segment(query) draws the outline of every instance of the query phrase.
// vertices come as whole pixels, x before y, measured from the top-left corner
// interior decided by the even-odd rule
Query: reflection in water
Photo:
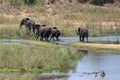
[[[87,55],[88,54],[88,50],[85,50],[77,49],[78,53],[82,53],[83,55]]]
[[[106,74],[105,78],[102,79],[105,80],[120,80],[120,75],[119,77],[120,71],[120,66],[119,68],[120,64],[119,62],[120,58],[120,55],[112,54],[102,54],[96,53],[98,54],[90,52],[86,55],[84,55],[84,59],[83,57],[82,61],[78,61],[76,68],[76,72],[75,73],[71,73],[72,75],[67,79],[70,80],[74,80],[72,79],[77,80],[93,80],[95,78],[95,74],[91,75],[86,74],[85,76],[83,73],[87,73],[98,72],[102,70],[104,70]],[[99,74],[96,78],[96,80],[101,80],[101,78]],[[81,74],[82,76],[82,77],[80,76]]]

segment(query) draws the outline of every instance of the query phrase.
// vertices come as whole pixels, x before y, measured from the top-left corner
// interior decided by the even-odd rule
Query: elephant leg
[[[53,37],[53,41],[55,41],[54,35]]]
[[[56,41],[58,41],[58,37],[54,37],[56,38]]]
[[[53,41],[55,41],[55,37],[53,37]],[[57,39],[56,38],[56,40],[57,40]]]
[[[33,33],[36,34],[35,31],[35,27],[31,27],[33,28]]]
[[[43,40],[43,36],[41,36],[40,39],[41,42]]]
[[[58,36],[56,36],[56,41],[59,41]]]
[[[36,41],[38,39],[40,35],[38,34],[36,34],[35,39]]]
[[[35,35],[35,40],[39,34],[39,33],[36,32]]]
[[[53,39],[53,35],[51,35],[50,40]]]
[[[88,41],[88,37],[86,37],[87,43]]]
[[[60,40],[57,38],[61,35],[59,33],[57,34],[56,34],[55,38],[56,36],[56,41]]]
[[[82,36],[80,34],[79,39],[81,41]]]
[[[40,41],[44,40],[43,39],[43,37],[40,37]]]
[[[49,41],[47,36],[46,38],[45,36],[45,40],[48,41]]]
[[[84,43],[84,36],[82,36],[82,40]]]
[[[28,36],[31,31],[31,26],[28,26],[28,32],[27,34]]]
[[[53,39],[53,41],[55,41],[54,36],[55,35],[51,35],[50,40]]]
[[[43,37],[44,39],[45,40],[47,41],[47,36]]]

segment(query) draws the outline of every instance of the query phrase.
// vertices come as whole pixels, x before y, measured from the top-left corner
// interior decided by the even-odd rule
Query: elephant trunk
[[[20,29],[22,29],[22,27],[23,23],[21,21],[20,25]]]
[[[76,33],[78,36],[80,34],[77,30]]]

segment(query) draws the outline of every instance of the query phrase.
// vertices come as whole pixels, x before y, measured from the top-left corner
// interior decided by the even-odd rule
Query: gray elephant
[[[51,39],[58,41],[59,39],[59,37],[61,33],[60,30],[57,29],[57,27],[54,27],[50,30],[52,30],[51,33],[50,41]],[[55,38],[56,38],[57,39],[55,39]]]
[[[29,30],[27,34],[29,34],[31,31],[31,27],[33,29],[33,33],[35,33],[35,29],[34,28],[35,22],[29,18],[25,18],[21,20],[20,25],[20,30],[22,27],[22,25],[25,25],[28,30]]]
[[[85,37],[87,42],[88,42],[89,33],[88,29],[84,28],[82,28],[78,27],[77,33],[79,36],[79,40],[84,42]]]
[[[51,28],[47,27],[40,26],[38,30],[37,28],[36,37],[35,35],[36,41],[40,36],[40,40],[46,39],[44,40],[48,41],[49,36],[50,38],[51,32]]]

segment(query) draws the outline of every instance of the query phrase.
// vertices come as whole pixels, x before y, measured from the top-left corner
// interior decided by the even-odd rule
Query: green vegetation
[[[74,68],[74,66],[77,60],[82,58],[81,54],[77,54],[77,52],[73,49],[66,47],[59,46],[47,43],[48,42],[40,42],[40,43],[36,41],[28,41],[29,45],[30,43],[33,44],[38,44],[37,47],[33,47],[28,45],[29,46],[25,45],[27,46],[20,44],[22,45],[5,45],[1,43],[0,44],[0,48],[1,46],[0,51],[1,51],[0,54],[0,63],[1,61],[0,66],[1,72],[24,72],[28,71],[37,72],[35,71],[40,72],[46,72],[46,71],[48,72],[53,70],[62,71],[66,71],[70,69]]]
[[[25,28],[24,25],[22,30],[20,30],[19,25],[21,20],[26,17],[30,17],[32,19],[37,23],[42,24],[47,24],[47,25],[52,27],[54,26],[58,27],[61,31],[62,32],[62,36],[77,36],[76,33],[77,28],[78,26],[83,27],[85,27],[89,29],[90,36],[96,36],[115,35],[120,35],[120,16],[120,12],[119,8],[113,7],[108,7],[104,6],[104,7],[99,6],[95,6],[88,4],[75,4],[75,5],[71,3],[67,4],[67,3],[63,5],[63,4],[46,5],[43,5],[41,4],[45,2],[37,2],[35,6],[31,6],[21,5],[14,7],[11,5],[9,5],[10,3],[6,1],[5,1],[3,5],[0,6],[4,9],[0,9],[1,12],[0,17],[0,37],[3,38],[33,38],[33,34],[27,35],[26,34]],[[17,1],[19,2],[19,0],[11,0],[13,1]],[[21,4],[22,2],[22,0],[20,0]],[[111,3],[110,5],[112,5]],[[6,7],[7,6],[9,7]]]
[[[76,0],[75,4],[74,3],[75,0],[68,0],[71,3],[67,2],[62,2],[58,3],[52,1],[58,1],[56,0],[51,0],[51,2],[46,2],[46,0],[4,0],[3,4],[0,3],[0,38],[13,39],[17,38],[30,39],[25,43],[26,45],[19,44],[21,45],[6,45],[2,43],[0,43],[0,72],[22,72],[20,73],[29,72],[49,72],[54,70],[59,71],[66,71],[75,67],[76,61],[82,58],[82,56],[77,50],[77,49],[94,51],[102,53],[120,53],[120,48],[104,48],[103,45],[100,47],[93,47],[95,46],[91,43],[97,44],[102,42],[97,42],[87,43],[91,45],[88,46],[79,42],[72,43],[70,44],[74,46],[78,49],[65,46],[58,45],[54,45],[50,43],[46,42],[34,41],[30,40],[34,38],[33,32],[32,34],[26,35],[27,31],[24,25],[21,30],[19,26],[20,22],[23,18],[28,17],[32,19],[37,23],[41,24],[45,24],[51,27],[55,26],[62,31],[61,32],[61,36],[77,36],[76,31],[78,26],[83,27],[85,27],[89,29],[90,36],[99,36],[112,35],[117,36],[115,35],[120,35],[120,11],[118,7],[119,7],[120,3],[117,3],[117,5],[113,5],[115,4],[114,2],[119,2],[119,0]],[[101,43],[108,43],[120,44],[119,40],[117,38],[115,42],[106,41]],[[18,79],[22,80],[30,80],[33,78],[27,78],[22,77]],[[106,3],[114,3],[114,4],[107,4],[108,6],[104,5]],[[97,5],[103,5],[105,6],[95,6]],[[32,45],[37,45],[35,46],[30,46]],[[86,4],[81,4],[81,3],[85,3]],[[95,4],[96,5],[91,5],[91,4]],[[63,1],[67,1],[67,0],[63,0]]]
[[[83,27],[89,28],[90,36],[96,36],[113,35],[119,35],[120,33],[120,26],[119,22],[120,18],[120,10],[117,8],[111,8],[88,5],[88,4],[83,5],[79,5],[79,4],[75,6],[71,5],[66,5],[62,6],[58,4],[58,5],[51,6],[50,8],[45,7],[40,8],[36,7],[29,7],[23,6],[19,7],[20,9],[20,10],[16,8],[11,8],[9,12],[8,11],[6,6],[5,8],[5,12],[4,10],[0,10],[2,14],[0,16],[0,37],[3,38],[28,38],[33,37],[33,34],[27,35],[26,34],[25,28],[24,25],[22,30],[20,30],[19,26],[21,19],[28,16],[36,22],[42,24],[46,24],[49,26],[56,26],[61,30],[62,34],[62,36],[76,36],[76,31],[78,26]],[[17,12],[13,13],[14,9]],[[22,8],[24,9],[25,7],[25,11],[22,10]],[[41,18],[37,18],[38,15]],[[66,7],[67,9],[67,10],[65,9]],[[46,16],[49,15],[51,16]],[[50,9],[50,12],[49,10]],[[35,13],[32,13],[33,12]],[[15,15],[12,15],[13,14]]]
[[[17,0],[6,0],[10,2],[11,2],[12,6],[14,4],[18,5],[20,4],[33,5],[34,5],[38,3],[46,4],[44,3],[51,4],[56,4],[54,3],[59,2],[63,3],[67,2],[74,3],[72,2],[79,3],[88,3],[97,5],[101,5],[101,6],[106,3],[111,3],[120,2],[119,0],[75,0],[77,1],[71,0],[67,0],[69,1],[61,0],[63,1],[59,0],[60,1],[52,0],[19,0],[21,1]]]
[[[20,38],[33,38],[35,36],[31,33],[30,35],[25,34],[27,33],[27,31],[24,27],[21,31],[20,28],[19,29],[18,25],[8,25],[4,26],[3,24],[3,27],[0,27],[0,37],[3,38],[11,39]]]
[[[55,80],[56,78],[59,79],[65,78],[69,76],[67,75],[36,75],[36,76],[31,74],[31,76],[29,75],[30,76],[26,75],[20,75],[8,77],[0,77],[1,80],[47,80],[45,79]]]

